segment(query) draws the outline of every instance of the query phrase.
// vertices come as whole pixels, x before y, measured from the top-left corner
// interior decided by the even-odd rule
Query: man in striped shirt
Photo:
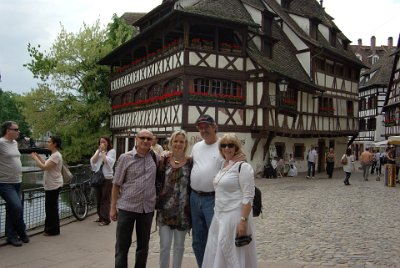
[[[150,152],[153,136],[152,132],[145,129],[139,131],[135,139],[136,143],[135,147],[130,151],[121,155],[117,164],[113,181],[110,216],[113,221],[118,221],[116,230],[115,265],[116,268],[124,268],[128,266],[128,254],[130,246],[132,242],[132,235],[135,222],[136,222],[136,231],[137,245],[135,263],[135,268],[146,267],[149,246],[150,234],[155,207],[156,197],[155,183],[157,166]],[[156,160],[158,161],[158,155]]]

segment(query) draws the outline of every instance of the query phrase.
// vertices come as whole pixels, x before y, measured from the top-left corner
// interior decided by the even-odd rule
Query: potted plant
[[[191,46],[194,47],[198,48],[201,47],[201,42],[200,38],[192,38],[191,42]]]
[[[205,39],[202,40],[203,46],[204,49],[212,50],[213,48],[213,41]]]
[[[230,44],[226,42],[222,42],[221,44],[220,42],[220,50],[224,52],[231,52],[231,48],[232,48],[231,44]]]

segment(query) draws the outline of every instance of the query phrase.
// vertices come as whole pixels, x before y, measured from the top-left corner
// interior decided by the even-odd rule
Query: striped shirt
[[[157,167],[152,156],[149,152],[144,156],[139,155],[134,147],[132,150],[121,155],[118,161],[113,180],[113,184],[120,186],[120,194],[117,203],[117,208],[120,209],[132,212],[141,213],[148,213],[153,212],[155,208],[156,196],[155,184],[156,174],[156,169]]]

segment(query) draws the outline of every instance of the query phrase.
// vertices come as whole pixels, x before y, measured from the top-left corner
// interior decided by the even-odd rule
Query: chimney
[[[371,50],[375,51],[373,50],[375,50],[376,42],[376,38],[377,37],[373,36],[371,38]]]
[[[320,6],[323,7],[323,0],[320,0]]]
[[[389,37],[388,40],[388,47],[390,50],[393,46],[393,37]]]
[[[360,37],[358,40],[358,46],[362,46],[362,39]]]

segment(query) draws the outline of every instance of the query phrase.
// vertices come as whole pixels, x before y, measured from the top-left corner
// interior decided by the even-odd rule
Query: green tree
[[[18,125],[22,135],[30,136],[31,133],[30,128],[23,115],[22,114],[22,103],[20,102],[19,95],[11,92],[3,92],[0,87],[0,124],[4,122],[9,120],[14,121],[19,124]]]
[[[110,134],[109,125],[111,112],[109,83],[110,67],[97,65],[97,62],[115,48],[133,36],[133,30],[123,20],[114,15],[110,24],[104,30],[98,21],[91,26],[84,24],[77,34],[68,33],[61,24],[61,31],[48,52],[40,52],[40,46],[36,47],[29,44],[28,48],[31,58],[31,62],[25,65],[33,74],[37,78],[43,80],[36,89],[26,95],[24,114],[31,125],[35,136],[38,137],[48,132],[61,136],[64,148],[63,155],[70,162],[75,163],[93,154],[99,136]]]

